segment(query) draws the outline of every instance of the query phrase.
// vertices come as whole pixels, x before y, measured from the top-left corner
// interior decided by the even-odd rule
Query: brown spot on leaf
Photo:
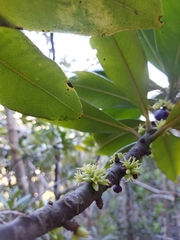
[[[15,26],[15,29],[19,30],[23,30],[23,28],[18,26]]]
[[[67,85],[71,88],[73,88],[73,87],[72,83],[68,82],[67,81]]]

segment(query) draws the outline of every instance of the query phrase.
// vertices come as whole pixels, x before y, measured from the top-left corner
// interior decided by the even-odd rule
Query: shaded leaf
[[[70,120],[79,118],[82,114],[82,107],[78,97],[74,89],[67,84],[67,78],[61,69],[54,62],[43,55],[24,34],[17,30],[1,27],[0,30],[0,81],[1,85],[0,90],[0,103],[9,108],[15,110],[24,114],[47,119]]]
[[[96,74],[88,72],[76,72],[77,78],[75,77],[71,79],[71,81],[78,94],[79,97],[94,106],[98,108],[125,108],[130,107],[132,108],[133,106],[127,98],[120,91],[113,82],[109,81],[108,79]]]
[[[148,83],[148,75],[147,64],[144,52],[135,31],[124,31],[126,32],[121,32],[109,37],[91,37],[91,44],[93,48],[97,49],[97,56],[107,75],[134,105],[138,107],[141,111],[144,116],[148,119],[148,115],[147,111],[148,107],[147,99]]]
[[[132,129],[125,125],[119,122],[110,116],[106,114],[102,111],[94,107],[88,103],[82,100],[81,100],[83,107],[83,114],[82,118],[78,119],[79,120],[64,122],[66,121],[49,121],[51,122],[58,125],[69,128],[72,128],[83,132],[100,133],[111,133],[118,132],[118,133],[126,131],[129,132],[134,132]]]
[[[153,81],[150,79],[149,78],[148,85],[148,90],[150,91],[155,90],[159,90],[165,94],[166,93],[164,88],[157,84]]]
[[[169,127],[173,127],[180,124],[180,102],[178,103],[177,103],[169,115],[166,121],[166,125]]]
[[[93,134],[94,138],[94,139],[97,143],[98,144],[97,148],[96,153],[102,155],[111,155],[117,151],[121,148],[135,141],[137,139],[133,135],[129,133],[124,132],[122,133],[104,134]]]
[[[135,1],[133,0],[126,1],[118,0],[113,1],[95,0],[85,0],[87,1],[79,0],[64,1],[58,0],[50,1],[52,0],[31,0],[33,1],[25,0],[15,0],[17,1],[9,0],[1,0],[0,17],[0,26],[5,26],[29,30],[59,32],[69,32],[87,35],[100,35],[105,34],[109,35],[125,29],[139,29],[160,28],[162,24],[159,19],[162,14],[161,0],[150,0],[144,4],[144,0]]]
[[[165,175],[171,180],[175,182],[179,181],[178,180],[178,176],[180,173],[180,160],[179,162],[180,157],[180,153],[179,149],[180,143],[180,138],[175,136],[171,134],[167,134],[163,136],[161,136],[154,141],[152,145],[153,153],[158,166]]]
[[[120,149],[125,147],[125,146],[130,144],[136,141],[137,140],[135,136],[131,134],[126,132],[121,132],[123,133],[104,134],[93,134],[93,136],[95,140],[97,143],[97,154],[104,155],[112,155],[112,154]],[[132,128],[137,129],[140,123],[142,123],[142,121],[134,119],[125,119],[121,121],[124,124]]]
[[[109,109],[103,109],[103,111],[114,118],[119,120],[122,119],[128,119],[126,118],[134,119],[132,118],[137,119],[141,116],[140,111],[136,108],[120,108],[122,109],[116,108],[109,108],[111,109],[107,108]]]
[[[138,31],[141,40],[147,56],[148,60],[156,67],[168,76],[168,79],[173,85],[176,80],[177,81],[180,74],[180,67],[179,69],[180,61],[180,34],[179,27],[180,19],[179,21],[180,11],[180,2],[166,0],[162,0],[164,14],[163,15],[162,20],[164,23],[164,27],[159,30],[152,30]]]

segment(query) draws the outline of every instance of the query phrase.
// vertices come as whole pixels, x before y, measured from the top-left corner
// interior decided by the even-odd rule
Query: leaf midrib
[[[130,76],[131,81],[136,90],[137,95],[136,93],[136,95],[139,100],[140,105],[144,115],[145,116],[147,117],[147,113],[145,105],[143,100],[141,96],[141,92],[140,94],[139,89],[134,78],[133,74],[130,69],[124,56],[121,50],[119,45],[118,45],[116,40],[113,34],[112,37],[112,38],[115,44],[115,46],[116,46],[120,56],[123,61],[126,68]]]
[[[21,78],[26,80],[31,84],[38,88],[43,92],[44,92],[59,102],[71,110],[76,113],[76,111],[74,111],[74,109],[69,106],[62,101],[54,95],[47,90],[40,86],[36,83],[34,82],[18,70],[16,69],[11,65],[0,59],[0,63],[5,66],[5,67],[9,69],[13,72],[21,77]]]
[[[114,0],[109,0],[110,2],[114,2],[113,3],[118,5],[122,7],[127,9],[128,10],[133,12],[133,14],[136,10],[138,13],[138,15],[140,15],[147,19],[148,20],[153,23],[157,23],[155,21],[150,18],[146,16],[141,12],[136,9],[133,8],[122,3],[118,2]]]
[[[131,132],[131,128],[130,128],[125,125],[121,123],[121,125],[118,121],[117,124],[110,122],[108,122],[104,120],[90,116],[89,116],[85,114],[83,114],[83,118],[84,117],[88,119],[94,120],[98,122],[103,123],[107,125],[112,126],[119,129],[123,130],[127,132]]]
[[[110,96],[115,97],[120,99],[125,100],[129,102],[131,101],[127,98],[114,94],[111,93],[111,95],[109,92],[102,90],[104,91],[100,90],[99,90],[95,88],[94,88],[87,86],[89,87],[77,84],[74,85],[81,88],[82,88],[91,90],[97,92],[103,93]]]

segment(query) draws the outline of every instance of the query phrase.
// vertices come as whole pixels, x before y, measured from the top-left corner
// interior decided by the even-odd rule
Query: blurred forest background
[[[54,201],[78,187],[75,184],[74,176],[77,167],[81,167],[85,163],[98,163],[104,167],[110,156],[100,156],[96,154],[96,145],[91,134],[81,132],[64,128],[50,124],[42,120],[20,114],[4,108],[0,106],[0,211],[0,223],[7,222],[24,213],[27,213],[39,208],[44,205],[49,201]],[[146,169],[140,177],[133,183],[122,182],[123,191],[117,195],[111,188],[103,194],[104,206],[102,210],[98,210],[94,203],[80,215],[76,217],[76,221],[90,232],[89,240],[95,239],[100,240],[116,240],[120,239],[131,240],[180,240],[180,187],[178,183],[174,183],[168,180],[162,172],[158,169],[154,160],[149,157],[143,159],[143,168]],[[68,232],[62,228],[58,228],[38,239],[51,240],[57,239],[69,240],[72,233]],[[56,48],[53,44],[53,35],[44,33],[40,35],[47,43],[46,48],[47,54],[51,59],[55,58]],[[73,69],[73,63],[77,64],[76,60],[68,59],[67,55],[61,58],[57,57],[56,60],[61,66],[63,70],[67,72],[80,69]],[[89,70],[98,64],[97,60],[94,56],[87,60],[89,67],[79,70]]]

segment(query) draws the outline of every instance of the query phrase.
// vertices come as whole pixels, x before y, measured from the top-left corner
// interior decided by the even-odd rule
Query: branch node
[[[48,203],[46,204],[53,206],[53,202],[52,201],[48,201]]]
[[[104,204],[103,201],[102,197],[96,200],[96,206],[101,210],[102,209]]]
[[[140,143],[145,144],[146,142],[145,138],[141,138],[139,141]]]

